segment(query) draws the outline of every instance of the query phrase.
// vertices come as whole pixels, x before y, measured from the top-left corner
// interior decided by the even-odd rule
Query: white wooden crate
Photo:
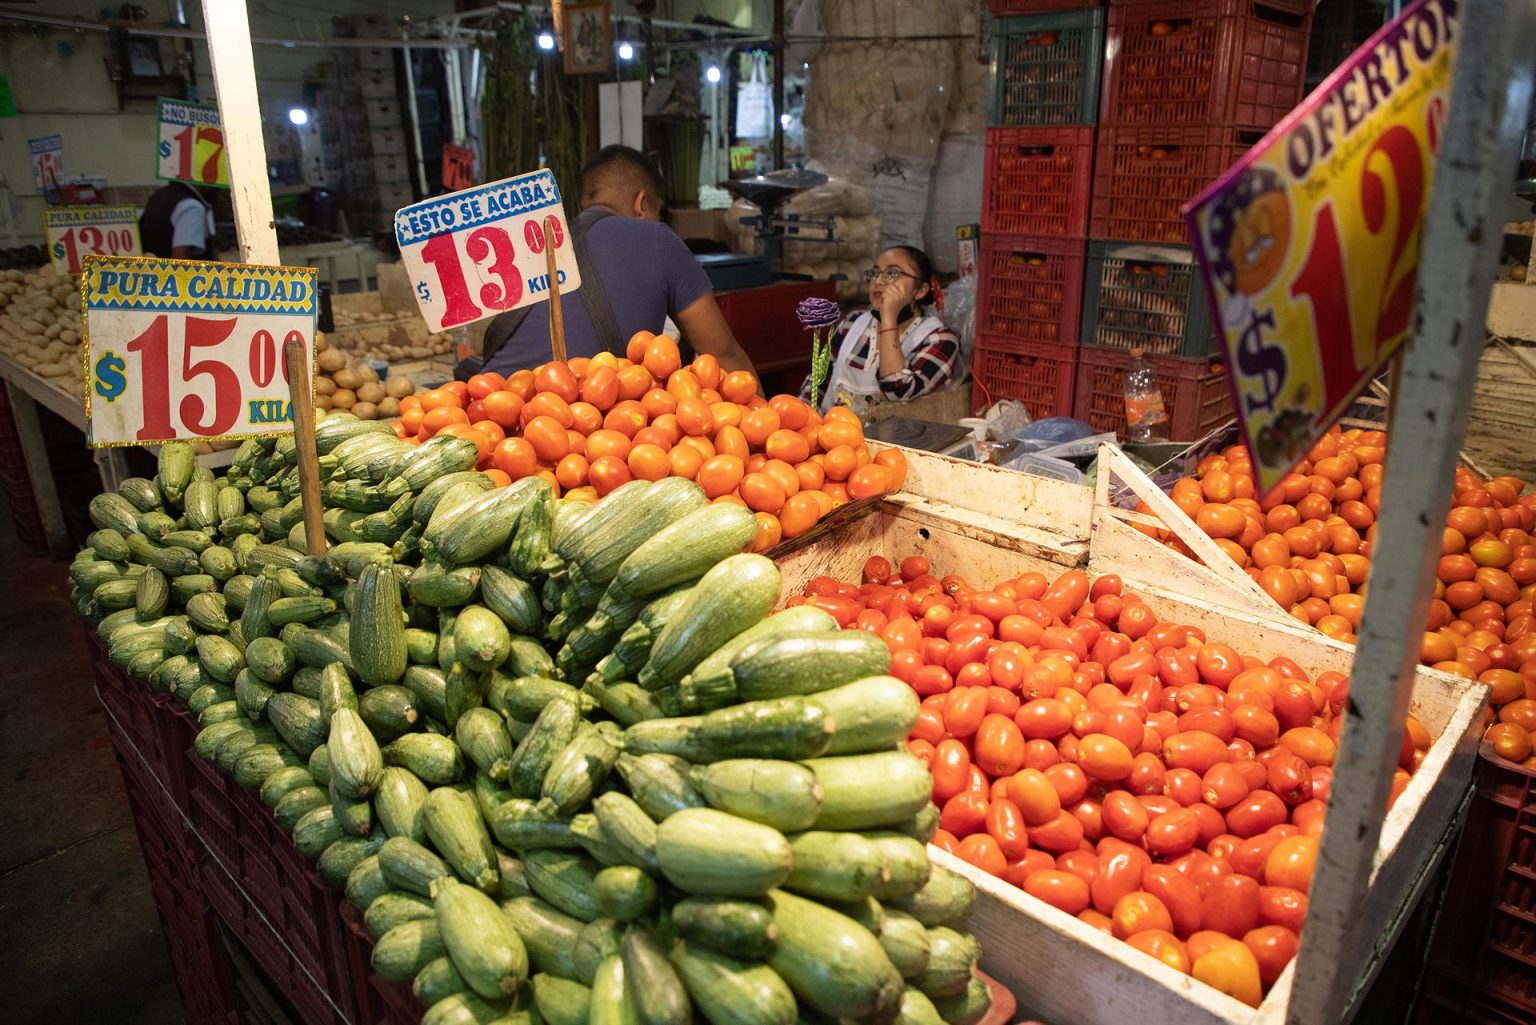
[[[1090,515],[1089,490],[905,449],[911,467],[906,492],[885,501],[877,512],[780,561],[786,599],[820,573],[854,581],[868,556],[924,555],[938,571],[959,572],[979,586],[1034,570],[1053,577],[1069,565],[1087,565],[1090,573],[1118,572],[1161,618],[1187,624],[1258,658],[1290,657],[1309,673],[1349,669],[1354,650],[1298,624],[1241,610],[1242,595],[1225,580],[1107,515],[1094,519],[1091,543],[1072,517]],[[1294,981],[1294,961],[1257,1010],[1248,1007],[934,847],[931,856],[973,880],[981,892],[969,926],[983,942],[982,969],[1015,991],[1022,1009],[1060,1025],[1281,1025]],[[1370,892],[1349,935],[1322,938],[1355,961],[1356,997],[1367,987],[1455,833],[1469,789],[1488,691],[1423,668],[1416,676],[1410,709],[1436,739],[1421,767],[1386,819],[1377,853]],[[1350,1008],[1340,1007],[1328,1023],[1346,1021]],[[1118,528],[1147,544],[1113,533]]]

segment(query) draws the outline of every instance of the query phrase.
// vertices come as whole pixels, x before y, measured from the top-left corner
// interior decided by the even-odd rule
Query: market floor
[[[26,555],[0,502],[0,619],[0,831],[0,961],[19,984],[7,987],[4,1021],[17,1025],[73,1025],[90,1021],[115,1025],[175,1025],[183,1019],[130,814],[90,672],[79,621],[68,599],[64,564]]]

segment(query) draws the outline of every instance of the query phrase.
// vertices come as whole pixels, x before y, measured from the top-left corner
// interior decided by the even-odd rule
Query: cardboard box
[[[668,211],[671,226],[682,239],[704,239],[728,244],[731,238],[725,217],[726,210],[672,209]]]

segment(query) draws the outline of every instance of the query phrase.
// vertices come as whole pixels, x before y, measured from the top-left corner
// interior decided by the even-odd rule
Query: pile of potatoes
[[[81,345],[82,325],[78,280],[70,276],[56,273],[50,265],[34,271],[5,270],[0,274],[0,351],[60,388],[78,395],[83,394]]]
[[[337,409],[348,410],[361,419],[391,419],[400,416],[399,399],[415,393],[415,383],[405,375],[393,375],[381,382],[377,372],[365,361],[356,361],[348,354],[330,344],[324,333],[316,332],[315,406],[323,410]]]
[[[437,356],[450,354],[454,348],[454,339],[447,333],[430,334],[418,339],[415,332],[392,331],[388,340],[379,340],[377,336],[362,332],[338,330],[332,339],[333,346],[361,359],[372,359],[388,362],[426,359]],[[424,324],[417,322],[417,328],[424,328]]]

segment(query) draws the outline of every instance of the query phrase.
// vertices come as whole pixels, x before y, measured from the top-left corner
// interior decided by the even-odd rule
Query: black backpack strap
[[[599,220],[612,214],[601,208],[592,208],[580,214],[570,227],[571,241],[582,283],[576,292],[587,312],[601,345],[612,353],[623,354],[625,344],[616,319],[586,242],[587,231]],[[487,365],[516,332],[534,307],[530,305],[501,315],[493,319],[488,327],[482,343],[482,364]]]

